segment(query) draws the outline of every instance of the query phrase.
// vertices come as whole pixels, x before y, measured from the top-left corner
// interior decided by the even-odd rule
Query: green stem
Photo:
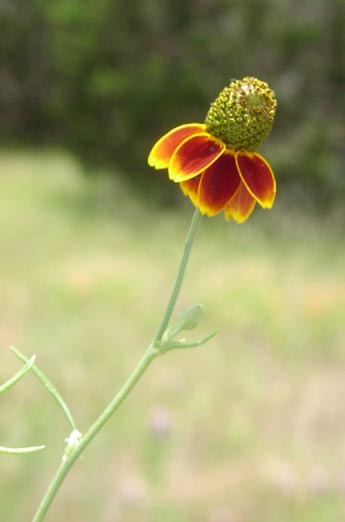
[[[161,340],[164,333],[167,328],[177,300],[182,284],[185,271],[197,230],[202,218],[202,215],[197,207],[196,208],[192,219],[184,247],[178,271],[170,298],[167,305],[163,318],[155,336],[153,343],[157,346]]]
[[[76,446],[65,453],[64,457],[43,498],[33,519],[33,522],[39,522],[43,521],[50,506],[65,478],[68,472],[86,447],[93,439],[128,395],[152,361],[159,353],[159,346],[163,335],[167,327],[175,306],[181,287],[185,271],[197,230],[201,220],[201,215],[198,209],[196,209],[193,216],[180,262],[174,286],[162,320],[153,340],[136,367],[116,395],[94,423],[84,435]]]

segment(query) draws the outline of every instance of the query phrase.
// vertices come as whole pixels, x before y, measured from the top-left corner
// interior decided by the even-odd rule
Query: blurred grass
[[[204,348],[169,354],[155,362],[135,391],[74,468],[53,507],[47,521],[158,522],[242,522],[339,521],[345,517],[345,283],[344,208],[338,208],[329,216],[309,216],[280,193],[272,212],[256,211],[252,219],[240,227],[220,218],[205,220],[196,242],[177,311],[197,301],[206,306],[203,324],[190,338],[205,335],[217,327],[220,333]],[[87,179],[75,159],[63,154],[18,152],[0,155],[1,188],[0,195],[0,333],[1,359],[0,382],[4,381],[21,366],[7,349],[10,343],[29,356],[35,352],[38,363],[62,393],[73,412],[80,430],[84,430],[110,399],[131,370],[151,338],[169,293],[192,210],[188,203],[181,211],[150,209],[123,185],[101,175]],[[28,522],[59,460],[69,428],[53,401],[33,376],[28,375],[0,400],[0,443],[6,447],[47,443],[47,451],[29,456],[0,458],[0,521]]]

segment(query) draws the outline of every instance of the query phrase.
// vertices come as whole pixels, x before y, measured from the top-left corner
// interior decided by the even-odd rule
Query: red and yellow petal
[[[178,146],[187,138],[193,135],[205,131],[205,125],[201,124],[193,123],[179,126],[173,129],[164,135],[156,142],[151,151],[148,158],[148,164],[157,169],[161,169],[168,168],[171,157]]]
[[[193,178],[202,172],[216,161],[223,153],[226,147],[224,143],[204,132],[192,136],[186,139],[177,147],[172,156],[169,165],[169,178],[176,182],[181,182]]]
[[[227,151],[205,170],[201,177],[198,198],[198,205],[202,213],[211,217],[220,212],[231,199],[238,189],[241,183],[241,179],[238,173],[234,154]]]
[[[195,206],[198,206],[198,191],[201,178],[201,175],[199,175],[186,181],[184,181],[180,183],[180,187],[184,195],[189,196],[190,199]]]
[[[276,189],[276,184],[273,172],[267,161],[260,155],[256,153],[242,152],[236,152],[236,163],[243,182],[249,192],[263,208],[271,208],[275,199]]]
[[[255,207],[256,201],[252,195],[248,191],[244,183],[241,183],[237,191],[234,196],[226,206],[224,210],[225,216],[227,220],[233,218],[237,223],[241,223],[248,219]]]

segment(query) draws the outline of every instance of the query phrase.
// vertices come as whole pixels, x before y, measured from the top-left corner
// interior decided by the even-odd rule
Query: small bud
[[[203,308],[200,304],[195,304],[180,314],[179,323],[179,327],[180,331],[185,330],[190,330],[196,328],[198,325],[202,316]]]
[[[74,429],[66,440],[66,445],[65,452],[63,458],[64,461],[66,461],[71,452],[78,446],[80,442],[82,437],[82,433],[78,430]]]

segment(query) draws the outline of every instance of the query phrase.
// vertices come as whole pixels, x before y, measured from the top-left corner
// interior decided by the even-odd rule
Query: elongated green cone
[[[255,151],[258,147],[266,138],[271,130],[276,111],[277,103],[274,92],[269,87],[267,83],[252,77],[246,77],[241,80],[235,80],[230,82],[229,86],[224,88],[215,101],[212,103],[205,120],[206,128],[207,132],[223,141],[230,148],[236,150],[251,151]]]

